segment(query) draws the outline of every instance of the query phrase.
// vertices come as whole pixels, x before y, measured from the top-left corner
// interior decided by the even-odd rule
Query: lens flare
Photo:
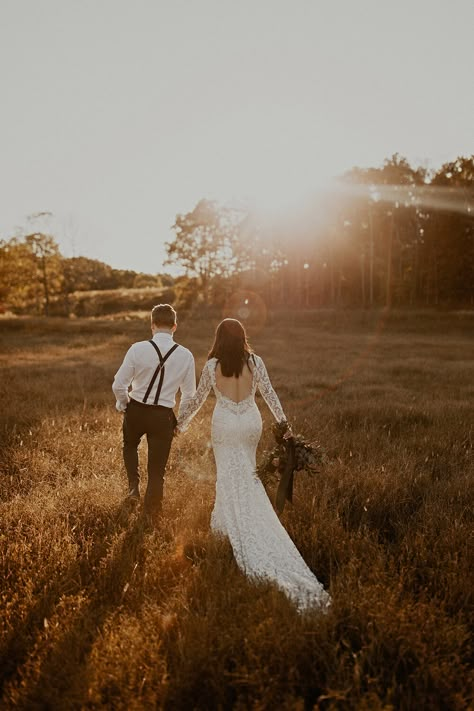
[[[339,182],[332,188],[339,194],[349,197],[361,198],[369,200],[373,203],[392,203],[395,208],[404,207],[414,207],[420,209],[427,209],[451,212],[472,216],[474,208],[474,190],[458,186],[446,187],[427,185],[382,185],[352,184]]]
[[[240,290],[233,293],[225,303],[222,313],[223,318],[229,317],[238,319],[253,336],[262,330],[267,320],[267,309],[263,298],[255,292],[243,290]]]

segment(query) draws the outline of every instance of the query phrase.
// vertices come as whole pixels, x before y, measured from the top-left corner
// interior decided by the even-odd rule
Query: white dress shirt
[[[141,341],[133,344],[126,354],[123,362],[115,376],[112,388],[117,400],[116,405],[117,410],[124,411],[128,404],[130,398],[142,402],[154,373],[160,362],[156,351],[149,341]],[[181,393],[180,411],[194,394],[196,389],[195,364],[192,352],[180,345],[169,357],[164,366],[164,378],[161,393],[157,404],[171,408],[176,405],[176,394],[179,388]],[[164,358],[174,343],[173,336],[166,332],[159,332],[154,334],[153,339]],[[160,378],[157,377],[146,403],[153,406]]]

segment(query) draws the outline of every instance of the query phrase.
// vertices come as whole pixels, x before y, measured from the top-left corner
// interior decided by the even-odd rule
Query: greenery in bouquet
[[[287,420],[279,423],[274,423],[272,427],[275,443],[273,449],[264,451],[261,461],[257,468],[257,474],[265,486],[270,483],[278,480],[285,470],[290,456],[289,440],[292,440],[294,447],[294,458],[293,471],[305,471],[309,473],[316,473],[327,460],[326,454],[318,443],[305,441],[301,434],[287,436],[291,431]]]

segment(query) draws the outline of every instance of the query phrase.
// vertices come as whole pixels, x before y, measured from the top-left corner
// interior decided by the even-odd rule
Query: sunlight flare
[[[382,202],[391,203],[397,209],[401,207],[413,207],[421,209],[429,209],[468,215],[472,215],[474,207],[474,190],[456,186],[452,187],[444,187],[429,185],[385,185],[349,184],[342,181],[334,184],[334,190],[341,196],[349,197],[366,198],[374,203]]]

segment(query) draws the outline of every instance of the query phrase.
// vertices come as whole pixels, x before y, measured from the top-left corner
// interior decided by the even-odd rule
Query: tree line
[[[68,258],[61,254],[58,243],[52,235],[40,231],[0,241],[0,307],[3,311],[26,312],[42,315],[68,315],[71,310],[71,296],[79,292],[102,291],[121,289],[138,289],[146,287],[164,288],[173,285],[173,278],[166,274],[160,275],[145,274],[130,270],[115,269],[101,261],[81,256]]]
[[[222,206],[213,201],[201,200],[192,211],[177,216],[174,227],[175,237],[167,244],[168,264],[179,265],[193,282],[195,291],[209,303],[221,303],[238,287],[259,293],[267,305],[288,305],[304,308],[327,306],[473,306],[474,299],[474,156],[456,158],[431,175],[423,168],[411,166],[406,159],[396,154],[377,168],[352,169],[327,191],[316,196],[296,213],[273,219],[247,206]]]
[[[190,212],[177,215],[173,228],[175,237],[166,244],[167,264],[180,268],[182,276],[175,279],[166,274],[147,274],[115,269],[102,262],[84,257],[64,258],[53,235],[38,231],[0,241],[0,308],[4,311],[69,314],[72,295],[79,292],[174,286],[173,294],[180,308],[192,308],[197,302],[221,306],[239,291],[255,293],[269,307],[317,308],[327,306],[371,307],[412,306],[472,306],[474,302],[474,156],[456,158],[432,174],[395,154],[380,167],[349,170],[339,181],[295,211],[270,216],[249,205],[223,205],[203,198]]]

